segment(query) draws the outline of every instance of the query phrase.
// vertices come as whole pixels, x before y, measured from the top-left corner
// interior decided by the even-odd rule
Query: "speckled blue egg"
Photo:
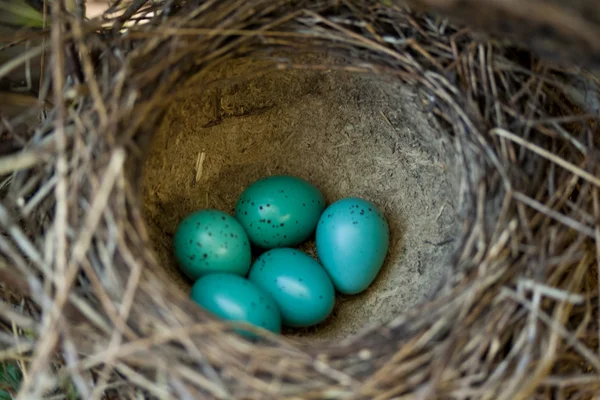
[[[325,207],[325,200],[319,189],[310,183],[300,178],[291,176],[272,176],[258,181],[249,186],[241,195],[236,206],[235,215],[246,231],[251,242],[257,246],[267,249],[279,247],[289,247],[294,246],[306,240],[314,231],[320,216]]]
[[[335,293],[333,285],[328,275],[318,262],[308,255],[298,250],[290,248],[278,248],[263,253],[255,262],[251,268],[248,279],[273,297],[281,312],[283,324],[292,327],[305,327],[317,324],[325,320],[333,310],[335,299]]]
[[[174,236],[174,254],[180,268],[185,275],[194,280],[209,273],[222,272],[230,273],[242,276],[246,276],[251,264],[251,250],[248,238],[243,228],[236,219],[225,213],[215,210],[202,210],[190,214],[181,221]]]
[[[271,296],[248,280],[237,275],[221,273],[214,273],[205,276],[196,281],[192,288],[190,298],[199,305],[216,316],[225,320],[240,322],[245,322],[279,334],[281,327],[280,311]],[[239,333],[252,337],[252,332],[240,330]]]
[[[382,212],[371,202],[357,198],[346,198],[331,204],[324,212],[319,221],[316,232],[316,241],[318,257],[331,279],[337,291],[346,294],[356,294],[366,289],[374,280],[381,268],[385,259],[389,243],[389,229],[388,224]]]

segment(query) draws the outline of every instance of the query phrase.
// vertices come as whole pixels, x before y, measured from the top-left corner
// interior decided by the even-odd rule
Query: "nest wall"
[[[0,161],[3,195],[0,207],[1,322],[2,360],[15,360],[23,368],[22,399],[75,391],[80,398],[249,398],[343,399],[444,398],[514,399],[527,398],[592,398],[599,393],[598,263],[600,251],[599,159],[596,117],[581,113],[581,99],[598,91],[572,82],[589,82],[577,69],[545,64],[521,48],[509,47],[438,19],[381,1],[234,1],[153,4],[138,2],[118,15],[107,30],[53,7],[48,37],[27,56],[45,55],[48,75],[41,83],[39,97],[47,100],[30,112],[5,121],[1,137],[14,143]],[[343,55],[347,62],[332,67],[355,73],[386,74],[418,89],[420,106],[438,120],[441,134],[454,144],[461,173],[462,232],[449,277],[437,298],[341,342],[308,345],[272,335],[253,343],[231,333],[232,326],[209,318],[172,285],[153,255],[141,210],[139,185],[146,148],[171,99],[200,71],[232,58],[251,55],[270,56],[275,49],[300,53],[317,50]],[[307,68],[288,60],[271,58],[275,69]],[[43,108],[43,119],[30,128],[24,123]]]

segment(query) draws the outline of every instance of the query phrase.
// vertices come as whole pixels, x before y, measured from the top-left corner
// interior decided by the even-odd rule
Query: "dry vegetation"
[[[29,113],[2,117],[0,236],[0,361],[18,365],[23,375],[20,398],[150,398],[445,399],[590,399],[600,394],[599,306],[600,228],[600,166],[597,115],[591,115],[598,93],[594,79],[578,69],[545,64],[527,52],[450,25],[446,20],[419,14],[384,1],[348,1],[235,0],[148,3],[141,0],[106,21],[117,25],[102,31],[98,20],[87,22],[54,6],[49,12],[50,27],[38,33],[22,55],[0,64],[0,78],[37,66],[49,72],[27,89],[36,103]],[[463,233],[454,261],[454,274],[441,297],[339,344],[307,346],[276,336],[253,344],[228,332],[232,328],[209,318],[172,287],[152,255],[140,209],[138,187],[143,150],[170,101],[193,74],[225,59],[283,49],[299,52],[327,49],[352,61],[337,68],[360,73],[388,74],[420,88],[422,107],[437,117],[458,151],[462,171]],[[273,68],[332,68],[273,59]],[[6,40],[14,45],[35,37],[20,32]],[[127,20],[129,31],[119,30]]]

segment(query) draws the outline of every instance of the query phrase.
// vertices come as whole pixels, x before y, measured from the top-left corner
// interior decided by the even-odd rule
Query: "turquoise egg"
[[[318,262],[308,255],[301,251],[289,248],[278,248],[266,252],[257,259],[251,268],[248,279],[273,297],[280,310],[283,324],[292,327],[304,327],[317,324],[326,319],[333,310],[335,299],[335,293],[333,285],[328,275]]]
[[[215,210],[201,210],[188,215],[180,222],[174,237],[174,251],[175,257],[183,273],[191,279],[195,280],[208,273],[223,272],[246,276],[251,264],[251,250],[248,238],[243,228],[236,219],[225,213]]]
[[[281,319],[280,312],[274,300],[266,293],[250,281],[237,275],[222,273],[214,273],[205,276],[196,281],[192,288],[190,298],[199,305],[216,316],[228,321],[245,322],[278,334],[281,330]],[[249,336],[254,336],[251,332],[241,330],[240,333]]]
[[[382,212],[371,202],[357,198],[347,198],[338,201],[329,206],[322,215],[319,221],[316,232],[316,241],[318,257],[330,277],[337,291],[346,294],[356,294],[366,289],[374,280],[381,268],[385,259],[389,243],[389,229],[388,224]]]
[[[272,176],[258,181],[249,186],[241,195],[236,206],[235,215],[246,231],[251,242],[257,246],[267,249],[278,247],[287,247],[294,246],[306,240],[314,231],[320,216],[325,207],[325,200],[318,188],[303,179],[290,176]]]

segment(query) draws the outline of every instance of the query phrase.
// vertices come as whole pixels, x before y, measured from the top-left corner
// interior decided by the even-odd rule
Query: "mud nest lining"
[[[23,370],[22,393],[25,399],[76,392],[80,398],[230,398],[317,399],[466,398],[497,399],[544,398],[592,398],[600,392],[598,264],[600,249],[600,226],[598,134],[595,118],[583,114],[577,84],[586,77],[577,70],[544,64],[526,51],[457,29],[443,20],[377,1],[265,1],[253,0],[132,6],[116,24],[129,20],[129,30],[103,29],[55,9],[50,38],[24,58],[45,55],[49,70],[36,97],[48,98],[42,120],[29,129],[24,115],[3,121],[1,137],[12,144],[0,160],[3,196],[0,206],[0,296],[2,358]],[[279,73],[350,74],[370,74],[346,79],[355,83],[377,78],[399,80],[383,86],[396,96],[406,89],[414,101],[406,106],[417,119],[427,119],[452,148],[445,149],[426,136],[423,144],[459,170],[451,176],[460,183],[453,200],[461,227],[443,284],[434,299],[412,306],[344,340],[307,344],[294,338],[270,336],[253,344],[230,332],[232,327],[209,317],[193,304],[165,271],[165,262],[154,257],[158,240],[141,204],[144,161],[150,170],[161,158],[147,158],[150,144],[176,128],[167,107],[191,86],[200,104],[211,104],[210,91],[233,84],[192,78],[232,60],[250,57],[266,60]],[[407,140],[394,116],[401,102],[387,102],[386,120],[361,130],[359,114],[352,133],[380,146]],[[213,153],[207,143],[206,174],[195,187],[209,191],[209,202],[228,205],[234,189],[221,200],[210,196],[231,179],[217,172],[227,163],[210,161]],[[279,51],[302,55],[324,50],[337,61],[310,62],[277,55]],[[201,195],[170,210],[175,216],[201,204]],[[265,171],[264,163],[232,183],[239,186]],[[204,129],[223,133],[231,120]],[[181,190],[191,187],[194,173],[181,183]],[[246,119],[268,118],[275,108]],[[249,140],[266,132],[240,132]],[[191,169],[189,157],[181,157],[182,168]],[[350,87],[362,95],[364,85]],[[345,123],[330,131],[344,132]],[[336,97],[335,90],[320,95]],[[426,135],[424,123],[416,130]],[[387,171],[398,171],[398,161]],[[402,157],[402,145],[393,157]]]
[[[198,93],[192,88],[182,100],[174,102],[153,139],[144,167],[143,191],[149,232],[160,262],[186,294],[192,284],[180,274],[174,259],[172,246],[173,236],[179,222],[188,214],[199,209],[214,208],[232,213],[242,191],[255,180],[274,174],[299,176],[317,185],[330,203],[344,197],[358,196],[375,202],[385,212],[391,228],[391,243],[386,264],[374,285],[361,296],[337,296],[337,306],[330,319],[320,326],[290,333],[322,339],[345,338],[370,325],[389,321],[392,317],[433,295],[449,269],[449,258],[458,235],[456,202],[460,180],[451,143],[444,141],[434,125],[417,105],[418,94],[394,79],[345,72],[304,70],[260,72],[272,68],[272,62],[256,59],[246,59],[227,63],[194,79],[198,86],[207,81],[234,81],[229,85]],[[336,60],[305,56],[302,62],[320,65],[336,65]],[[315,257],[314,241],[310,240],[301,247]]]

